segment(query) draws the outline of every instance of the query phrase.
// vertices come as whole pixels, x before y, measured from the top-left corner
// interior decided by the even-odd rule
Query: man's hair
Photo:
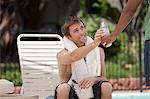
[[[69,27],[75,23],[80,23],[81,22],[85,27],[85,25],[81,19],[79,17],[75,16],[71,16],[66,18],[64,23],[61,28],[61,31],[64,36],[70,36]]]

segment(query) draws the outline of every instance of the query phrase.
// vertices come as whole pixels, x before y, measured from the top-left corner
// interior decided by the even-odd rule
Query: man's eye
[[[76,29],[75,28],[74,32],[78,32],[80,30]]]
[[[82,25],[81,28],[84,28]]]

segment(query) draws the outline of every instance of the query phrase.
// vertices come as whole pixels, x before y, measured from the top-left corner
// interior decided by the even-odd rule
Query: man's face
[[[83,24],[84,23],[78,22],[77,22],[73,24],[69,27],[70,36],[69,37],[70,41],[71,40],[79,47],[83,46],[85,43],[87,39],[87,33],[85,28]]]

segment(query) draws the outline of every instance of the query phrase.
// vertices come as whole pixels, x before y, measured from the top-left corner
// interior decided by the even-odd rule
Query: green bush
[[[6,64],[5,65],[5,66],[1,74],[0,78],[6,79],[11,81],[16,85],[14,86],[18,86],[22,85],[21,74],[21,72],[19,68],[18,64],[13,64],[15,63],[10,64],[12,63],[8,63]]]

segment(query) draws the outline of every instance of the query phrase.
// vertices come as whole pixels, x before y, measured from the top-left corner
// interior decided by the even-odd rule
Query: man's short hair
[[[84,27],[85,25],[81,19],[79,17],[75,16],[69,16],[71,17],[67,17],[64,23],[61,28],[61,31],[64,36],[70,36],[69,27],[75,23],[81,23],[79,22],[83,23]]]

